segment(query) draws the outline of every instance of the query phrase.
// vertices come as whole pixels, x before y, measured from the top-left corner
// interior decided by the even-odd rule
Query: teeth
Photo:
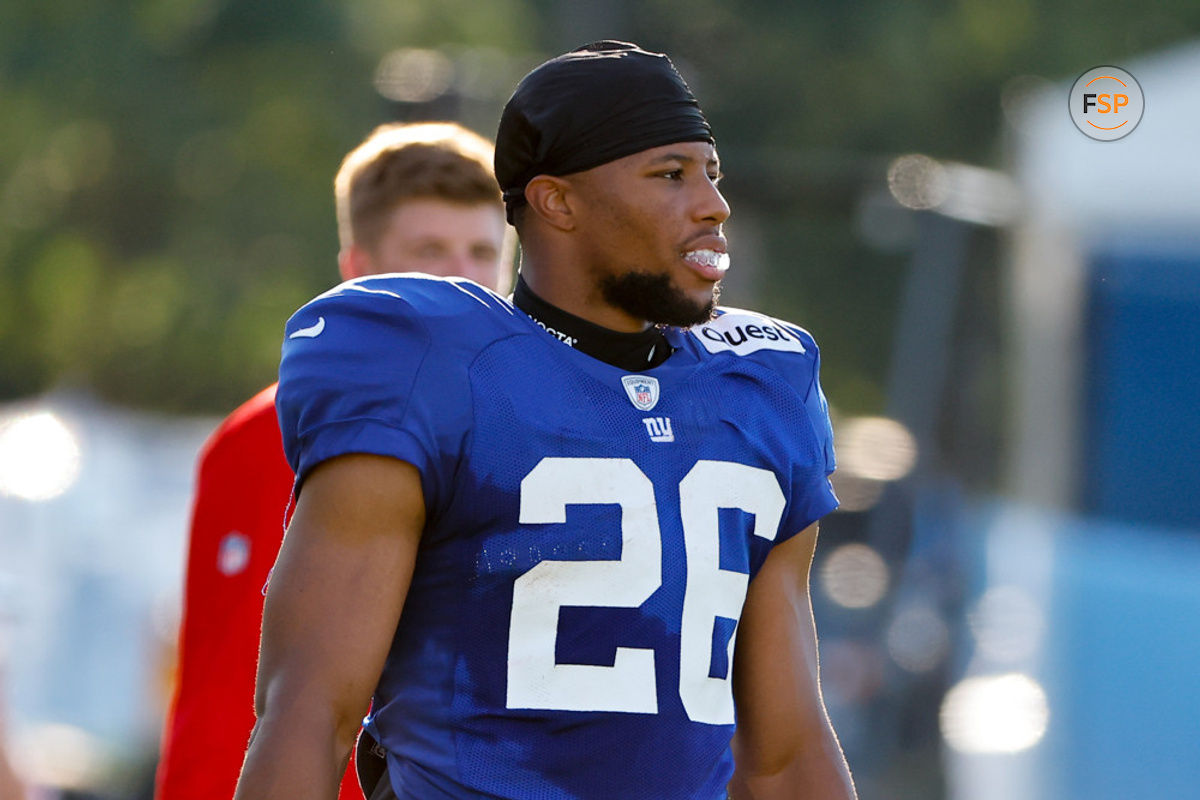
[[[685,255],[688,259],[700,264],[724,270],[728,269],[729,263],[729,257],[727,253],[723,253],[708,249],[697,249],[699,250],[688,251]]]

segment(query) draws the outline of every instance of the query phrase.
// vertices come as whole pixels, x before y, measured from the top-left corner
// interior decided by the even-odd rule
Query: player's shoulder
[[[363,277],[345,282],[317,296],[294,314],[287,324],[286,333],[288,343],[330,335],[336,338],[346,337],[361,344],[359,337],[368,327],[416,331],[427,340],[459,340],[465,337],[493,335],[511,324],[516,315],[510,302],[489,289],[464,278],[444,278],[418,273],[396,273]]]
[[[722,308],[710,322],[689,328],[690,345],[700,358],[728,373],[753,374],[770,382],[779,380],[788,385],[802,398],[808,398],[817,380],[819,365],[818,347],[812,335],[800,326],[756,312],[737,308]]]
[[[776,354],[791,354],[786,358],[812,361],[816,359],[818,350],[815,340],[809,332],[797,325],[749,310],[734,308],[720,308],[714,318],[709,322],[692,327],[689,332],[699,344],[711,355],[726,353],[743,357],[772,357]]]

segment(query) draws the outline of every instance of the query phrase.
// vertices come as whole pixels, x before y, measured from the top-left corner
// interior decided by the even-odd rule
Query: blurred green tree
[[[826,349],[825,382],[831,396],[848,411],[879,410],[894,311],[907,257],[902,241],[882,250],[861,236],[863,203],[880,190],[889,158],[910,151],[977,163],[1000,165],[1001,95],[1008,83],[1023,74],[1065,79],[1096,63],[1120,61],[1181,41],[1200,29],[1200,8],[1188,0],[1168,0],[1132,17],[1125,2],[1088,4],[1019,0],[824,5],[765,0],[498,0],[484,4],[458,0],[115,0],[105,3],[19,0],[0,8],[0,399],[28,396],[62,383],[86,386],[119,403],[166,410],[223,412],[273,378],[283,323],[294,308],[336,279],[331,180],[341,158],[373,125],[395,118],[457,118],[489,135],[511,86],[543,56],[598,38],[627,38],[671,53],[702,99],[719,135],[744,275],[732,277],[726,299],[798,321],[816,332]]]

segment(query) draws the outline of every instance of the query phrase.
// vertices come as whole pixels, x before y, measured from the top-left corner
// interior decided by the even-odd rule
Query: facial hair
[[[665,274],[651,274],[637,271],[605,276],[600,283],[602,294],[607,303],[636,318],[659,324],[686,328],[712,320],[720,290],[719,283],[714,285],[712,294],[707,302],[697,302],[673,284],[670,276]]]

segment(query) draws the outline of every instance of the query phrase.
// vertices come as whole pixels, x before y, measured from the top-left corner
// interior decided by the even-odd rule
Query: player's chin
[[[708,284],[705,288],[698,288],[683,292],[693,306],[697,309],[696,316],[711,315],[720,292],[720,281]]]
[[[720,294],[720,281],[705,281],[703,286],[676,287],[675,303],[663,303],[665,308],[669,308],[670,320],[663,320],[668,324],[685,327],[706,323],[712,319]]]
[[[676,271],[673,282],[677,291],[684,294],[696,304],[703,305],[712,302],[719,293],[724,274],[714,274],[707,272],[700,272],[685,265],[684,269]]]
[[[632,271],[604,278],[600,283],[604,298],[610,305],[623,310],[635,317],[655,323],[681,327],[688,327],[709,321],[715,304],[716,282],[699,281],[693,276],[667,272]]]

